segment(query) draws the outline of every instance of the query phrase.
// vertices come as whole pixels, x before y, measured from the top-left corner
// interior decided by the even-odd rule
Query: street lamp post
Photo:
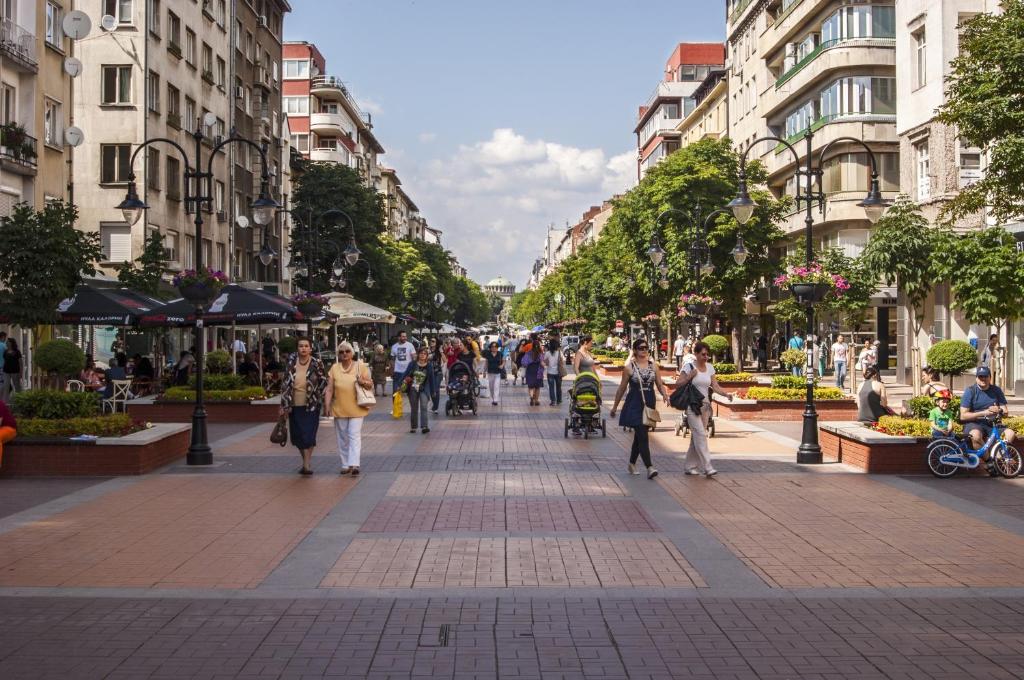
[[[258,198],[252,203],[253,219],[258,225],[265,226],[271,222],[278,203],[269,196],[270,176],[265,147],[250,140],[235,136],[235,131],[226,139],[214,145],[210,152],[205,171],[202,170],[202,157],[203,123],[210,125],[216,122],[212,114],[207,114],[207,118],[197,121],[193,133],[195,165],[190,163],[188,153],[176,141],[166,138],[152,138],[137,146],[130,157],[129,168],[133,168],[136,157],[143,148],[158,142],[168,144],[178,151],[185,165],[184,180],[185,205],[193,208],[195,235],[195,263],[197,272],[204,271],[203,250],[203,206],[213,206],[213,161],[218,151],[232,143],[246,144],[256,149],[261,158],[261,186]],[[190,443],[186,459],[187,465],[210,465],[213,461],[207,433],[203,382],[205,345],[203,314],[207,301],[195,301],[196,324],[195,328],[196,346],[196,400],[193,412]],[[129,226],[135,225],[149,206],[139,198],[135,182],[136,176],[131,169],[125,198],[118,206]]]
[[[727,205],[741,226],[748,222],[758,204],[749,196],[746,177],[747,156],[753,146],[763,141],[771,141],[782,145],[792,153],[795,161],[798,192],[795,198],[798,206],[803,206],[805,213],[805,253],[807,266],[813,262],[813,206],[818,205],[820,212],[824,211],[826,197],[821,188],[822,168],[826,153],[835,143],[855,143],[864,148],[870,160],[871,178],[867,196],[857,205],[864,208],[866,216],[871,223],[878,222],[888,203],[881,197],[876,157],[868,145],[862,140],[852,137],[839,137],[826,144],[819,153],[817,166],[814,164],[813,145],[813,132],[809,127],[804,136],[806,154],[802,168],[800,155],[790,143],[776,136],[760,137],[747,146],[740,158],[737,196]],[[797,463],[822,463],[822,453],[818,438],[817,415],[814,398],[813,344],[810,338],[814,335],[814,301],[804,300],[806,308],[806,397],[801,440],[797,456]],[[819,188],[813,188],[816,180]]]

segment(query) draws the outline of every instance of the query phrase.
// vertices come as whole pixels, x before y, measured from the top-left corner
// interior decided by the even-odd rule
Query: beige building
[[[0,4],[0,115],[4,129],[0,133],[0,216],[8,216],[16,203],[25,202],[37,208],[49,199],[68,199],[71,190],[70,173],[71,147],[65,144],[64,131],[70,125],[71,105],[71,79],[64,67],[65,59],[73,54],[74,43],[63,34],[62,23],[65,13],[74,9],[72,1],[38,0],[9,0]]]
[[[813,240],[817,246],[839,248],[851,256],[859,255],[868,241],[871,224],[858,204],[867,193],[870,176],[869,158],[859,144],[832,141],[848,136],[867,143],[878,160],[883,197],[892,199],[899,189],[899,157],[896,130],[896,91],[895,8],[890,2],[848,4],[838,0],[731,0],[727,5],[729,120],[730,136],[744,149],[757,137],[768,133],[782,138],[794,146],[802,163],[807,153],[806,131],[814,133],[810,150],[817,166],[822,150],[829,146],[822,168],[822,188],[828,201],[823,215],[815,207]],[[854,329],[842,329],[856,341],[875,338],[881,341],[880,361],[885,366],[895,367],[897,328],[895,289],[884,289],[875,296],[864,322]],[[796,160],[784,145],[760,142],[747,158],[761,158],[769,171],[769,188],[777,195],[796,193]],[[781,225],[786,235],[779,248],[780,253],[803,253],[804,213],[796,210]],[[822,335],[828,335],[827,319],[822,319]]]
[[[711,71],[705,80],[697,87],[692,96],[694,104],[693,109],[677,126],[681,148],[707,138],[716,139],[729,135],[728,118],[728,82],[725,69],[716,69]]]

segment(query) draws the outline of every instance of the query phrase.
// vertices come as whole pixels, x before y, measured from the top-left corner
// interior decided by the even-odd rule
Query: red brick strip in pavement
[[[1024,587],[1024,538],[864,476],[844,475],[761,475],[733,474],[716,478],[715,482],[693,477],[663,477],[658,480],[685,508],[770,585],[784,588],[807,587]]]
[[[455,473],[434,473],[400,474],[389,490],[387,496],[431,497],[452,496],[623,496],[628,494],[612,475],[604,473],[542,473],[506,472],[484,473],[459,472]]]
[[[354,485],[355,481],[331,478],[209,476],[205,477],[157,475],[74,508],[0,535],[0,586],[57,586],[251,588],[256,587]]]

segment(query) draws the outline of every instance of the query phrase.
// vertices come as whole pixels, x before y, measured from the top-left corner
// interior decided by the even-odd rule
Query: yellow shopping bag
[[[392,416],[394,419],[398,419],[402,418],[403,414],[403,403],[402,396],[400,392],[396,392],[393,396],[393,401]]]

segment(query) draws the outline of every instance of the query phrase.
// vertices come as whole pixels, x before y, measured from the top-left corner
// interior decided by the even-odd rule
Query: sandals
[[[302,468],[301,470],[300,468],[299,474],[303,476],[309,476],[313,475],[313,470],[309,469]]]

